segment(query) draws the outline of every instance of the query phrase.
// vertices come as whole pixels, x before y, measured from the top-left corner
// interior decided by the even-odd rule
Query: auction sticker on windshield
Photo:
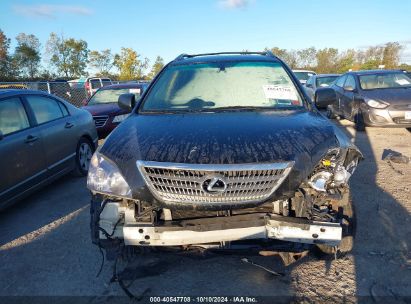
[[[274,99],[293,100],[298,100],[298,98],[293,88],[291,87],[276,85],[264,85],[263,88],[264,94],[267,99]]]
[[[408,80],[404,79],[399,79],[395,81],[397,84],[402,85],[409,85],[410,83]]]

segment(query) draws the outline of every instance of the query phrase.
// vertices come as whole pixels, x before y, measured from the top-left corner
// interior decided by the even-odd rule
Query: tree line
[[[51,33],[44,47],[44,52],[42,52],[40,41],[35,35],[31,34],[20,33],[16,38],[16,46],[13,52],[10,49],[11,39],[7,37],[0,28],[0,81],[45,80],[49,80],[58,78],[73,79],[89,75],[91,70],[93,70],[93,76],[104,77],[109,77],[115,80],[150,80],[161,70],[164,65],[164,59],[158,55],[150,69],[149,58],[144,58],[135,50],[131,48],[122,47],[120,53],[113,53],[110,49],[98,50],[90,50],[86,41],[81,39],[67,38],[62,35]],[[42,59],[48,65],[46,68],[42,64]]]
[[[400,69],[409,70],[411,66],[400,62],[401,58],[401,52],[405,47],[397,42],[389,42],[382,45],[372,46],[362,49],[350,49],[342,51],[335,48],[329,48],[317,49],[313,47],[297,50],[289,50],[276,47],[269,49],[276,55],[282,59],[293,69],[306,69],[313,70],[318,73],[344,73],[350,70],[362,70],[377,69],[382,66],[386,69]]]
[[[149,60],[131,48],[122,47],[120,53],[113,53],[110,49],[98,50],[90,50],[86,41],[81,39],[67,38],[62,35],[51,33],[42,50],[39,39],[33,34],[20,33],[16,38],[16,46],[14,51],[10,50],[11,39],[9,39],[0,28],[0,81],[37,80],[48,80],[58,78],[74,79],[83,76],[87,76],[93,70],[93,76],[108,77],[117,80],[151,79],[164,67],[164,59],[158,55],[151,67]],[[350,49],[341,51],[336,48],[329,48],[317,49],[313,47],[296,50],[289,50],[277,47],[266,48],[282,59],[293,69],[306,69],[313,70],[318,73],[342,73],[352,70],[377,69],[383,64],[387,70],[397,68],[410,70],[411,66],[401,63],[401,52],[405,47],[397,42],[389,42],[383,45],[372,46],[361,49]],[[46,63],[47,67],[42,66],[42,62]]]

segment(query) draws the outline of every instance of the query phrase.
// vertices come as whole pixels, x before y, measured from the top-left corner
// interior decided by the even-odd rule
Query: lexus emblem
[[[227,184],[226,183],[221,177],[215,176],[211,176],[204,180],[203,184],[202,182],[202,187],[205,192],[208,193],[212,194],[216,194],[224,192],[227,188]]]

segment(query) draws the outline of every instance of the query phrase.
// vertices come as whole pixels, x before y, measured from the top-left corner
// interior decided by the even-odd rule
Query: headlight
[[[129,115],[130,114],[121,114],[123,115],[119,115],[115,116],[112,122],[115,123],[119,123],[126,119]]]
[[[332,177],[332,173],[326,171],[322,171],[313,175],[308,183],[312,188],[318,191],[325,192],[330,181]]]
[[[89,169],[88,174],[87,182],[87,186],[91,191],[105,194],[118,196],[125,197],[131,197],[131,190],[124,178],[115,164],[97,152],[95,152],[91,160]]]
[[[388,104],[384,103],[380,101],[377,101],[372,99],[368,99],[367,101],[366,99],[366,103],[371,107],[374,108],[382,109],[388,107]]]

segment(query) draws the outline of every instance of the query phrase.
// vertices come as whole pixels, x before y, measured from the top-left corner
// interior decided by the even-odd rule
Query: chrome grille
[[[292,162],[261,164],[252,164],[218,165],[170,163],[146,161],[137,161],[137,165],[147,185],[155,197],[162,202],[202,204],[224,204],[258,202],[266,200],[281,184],[288,175],[294,163]],[[214,177],[223,183],[226,187],[220,187],[218,191],[211,193],[207,187]]]
[[[93,117],[95,124],[96,127],[100,127],[104,126],[108,119],[108,116],[106,115],[102,116],[93,116]]]

